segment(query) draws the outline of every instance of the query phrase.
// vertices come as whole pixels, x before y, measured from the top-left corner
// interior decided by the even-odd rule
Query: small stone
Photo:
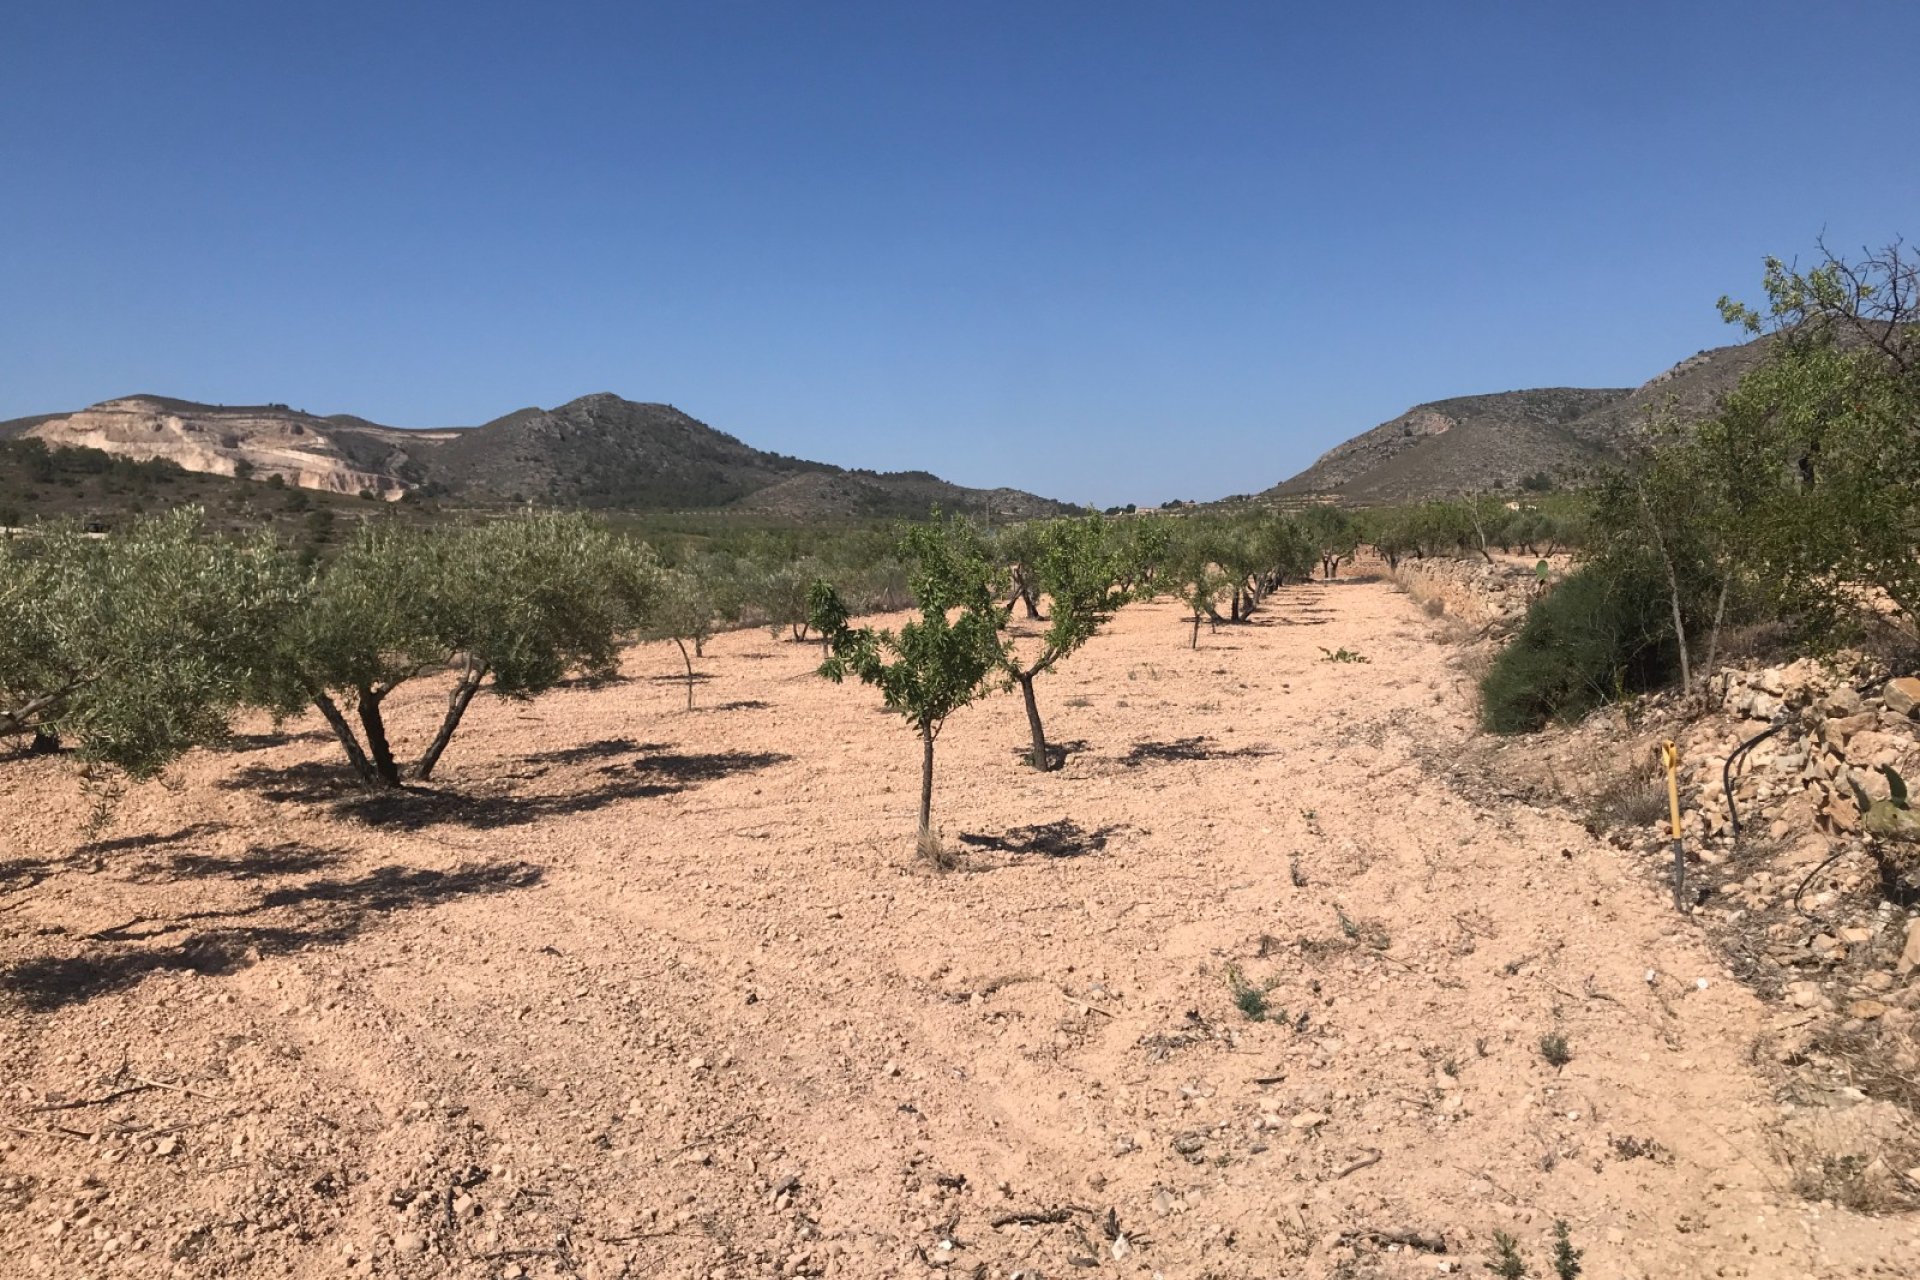
[[[165,1157],[174,1155],[179,1150],[179,1142],[177,1138],[170,1135],[157,1140],[154,1147],[154,1154]]]
[[[1293,1129],[1301,1131],[1311,1131],[1326,1123],[1328,1118],[1324,1113],[1309,1111],[1296,1114],[1290,1122]]]
[[[1119,1235],[1112,1241],[1111,1252],[1113,1259],[1117,1261],[1122,1260],[1129,1256],[1132,1250],[1126,1235]]]
[[[1920,967],[1920,918],[1916,918],[1909,926],[1903,949],[1896,966],[1897,971],[1902,977],[1910,973],[1917,967]]]
[[[424,1253],[427,1247],[427,1241],[424,1235],[416,1232],[403,1232],[396,1235],[393,1241],[396,1252],[405,1255],[416,1255]]]
[[[1798,981],[1786,985],[1785,996],[1789,1002],[1801,1008],[1812,1008],[1822,1004],[1823,997],[1818,984],[1810,981]]]
[[[901,1070],[897,1062],[893,1060],[887,1060],[883,1065],[881,1069],[883,1076],[890,1077],[895,1077],[899,1076]]]
[[[1897,714],[1911,716],[1920,715],[1920,677],[1909,676],[1891,680],[1884,687],[1883,697],[1886,707]]]
[[[1864,1020],[1878,1019],[1886,1012],[1887,1006],[1879,1001],[1870,999],[1860,999],[1850,1003],[1848,1007],[1848,1017]]]

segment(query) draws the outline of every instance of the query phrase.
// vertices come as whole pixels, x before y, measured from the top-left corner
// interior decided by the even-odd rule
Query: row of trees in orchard
[[[1095,516],[1034,522],[992,535],[960,520],[909,529],[901,545],[916,613],[897,629],[854,625],[850,606],[831,582],[816,582],[811,591],[810,623],[822,635],[828,655],[819,672],[837,683],[851,678],[878,689],[886,705],[904,718],[920,740],[922,769],[919,821],[922,844],[934,840],[931,823],[936,739],[953,712],[998,689],[1020,691],[1030,736],[1029,765],[1042,771],[1059,767],[1065,755],[1048,743],[1036,681],[1078,651],[1127,602],[1172,593],[1192,608],[1190,644],[1196,644],[1202,623],[1220,626],[1244,621],[1283,584],[1333,572],[1361,543],[1361,526],[1342,513],[1330,509],[1291,516],[1271,512],[1108,519]]]
[[[335,557],[314,565],[266,535],[243,541],[207,536],[199,511],[188,508],[136,523],[109,539],[58,526],[0,545],[0,736],[32,735],[42,745],[67,741],[84,761],[149,778],[189,748],[218,741],[242,707],[266,708],[280,717],[315,708],[330,727],[354,772],[369,786],[392,788],[431,776],[475,696],[485,688],[505,697],[531,697],[573,672],[610,671],[622,641],[646,633],[664,577],[650,550],[577,515],[535,514],[479,525],[428,530],[378,522],[362,526]],[[383,709],[394,690],[418,677],[452,671],[455,678],[440,725],[430,741],[404,748],[389,735]]]
[[[1763,307],[1721,300],[1724,318],[1767,340],[1766,354],[1707,421],[1686,427],[1656,416],[1642,455],[1592,493],[1583,567],[1533,609],[1521,632],[1495,663],[1482,689],[1487,727],[1511,732],[1579,714],[1620,694],[1673,682],[1689,693],[1714,671],[1729,627],[1763,622],[1805,646],[1846,640],[1873,617],[1892,624],[1912,644],[1920,639],[1920,262],[1898,244],[1851,261],[1826,252],[1807,270],[1768,260]]]

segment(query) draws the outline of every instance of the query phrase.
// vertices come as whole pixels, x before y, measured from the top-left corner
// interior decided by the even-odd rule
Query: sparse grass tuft
[[[1659,822],[1668,816],[1668,801],[1664,780],[1658,770],[1649,761],[1622,770],[1604,779],[1587,797],[1583,824],[1592,835],[1606,835],[1619,830],[1643,828]]]
[[[1336,650],[1331,650],[1323,646],[1319,647],[1324,656],[1322,660],[1337,663],[1360,664],[1370,663],[1370,659],[1355,651],[1350,650],[1343,646]]]
[[[1540,1037],[1539,1046],[1540,1053],[1544,1060],[1557,1069],[1562,1068],[1572,1060],[1572,1055],[1567,1038],[1563,1033],[1555,1032]]]
[[[917,841],[917,854],[920,859],[941,874],[955,870],[960,864],[959,856],[956,851],[948,848],[934,831],[926,829],[920,832]]]

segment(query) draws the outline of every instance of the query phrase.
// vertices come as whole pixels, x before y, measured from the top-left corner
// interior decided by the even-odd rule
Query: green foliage
[[[1495,1256],[1485,1264],[1487,1270],[1505,1280],[1525,1280],[1530,1272],[1518,1250],[1517,1240],[1503,1231],[1496,1230],[1494,1234]]]
[[[760,566],[747,589],[747,598],[759,611],[771,635],[777,640],[784,630],[796,641],[805,639],[809,628],[809,592],[812,584],[821,579],[826,570],[820,561],[812,556]]]
[[[1251,1021],[1272,1021],[1285,1024],[1288,1020],[1287,1011],[1272,1006],[1269,995],[1275,984],[1271,982],[1263,985],[1251,983],[1237,965],[1228,964],[1225,972],[1230,993],[1236,1008]]]
[[[1556,1219],[1554,1223],[1554,1242],[1553,1265],[1557,1280],[1577,1280],[1583,1270],[1581,1260],[1584,1251],[1577,1249],[1572,1245],[1569,1224],[1563,1219]]]
[[[581,515],[533,513],[464,528],[426,533],[381,523],[366,526],[314,579],[281,635],[280,661],[258,699],[284,713],[308,701],[321,709],[357,772],[368,782],[398,787],[403,777],[387,735],[380,705],[397,686],[424,674],[452,666],[460,672],[439,731],[409,772],[421,780],[430,776],[475,693],[485,684],[502,696],[525,698],[551,687],[572,671],[605,676],[615,668],[619,640],[645,622],[658,594],[658,570],[649,552]],[[356,735],[340,708],[343,702],[362,727]]]
[[[71,741],[83,760],[114,766],[135,777],[150,777],[187,749],[224,738],[229,720],[271,650],[271,636],[294,590],[281,557],[264,538],[240,543],[205,538],[200,511],[188,508],[136,522],[114,539],[90,537],[71,525],[50,527],[40,536],[0,541],[0,734],[42,733]]]
[[[1659,570],[1642,558],[1626,557],[1595,561],[1572,574],[1550,594],[1533,603],[1517,636],[1495,659],[1481,685],[1483,726],[1494,733],[1531,732],[1552,721],[1572,722],[1600,705],[1626,694],[1656,688],[1671,677],[1677,662],[1665,585]]]
[[[1128,545],[1110,535],[1110,526],[1097,515],[1082,518],[1053,520],[1031,524],[1023,569],[1031,586],[1048,600],[1048,624],[1034,649],[1022,654],[1016,641],[1010,639],[1001,646],[1001,665],[1009,680],[1022,688],[1032,737],[1031,765],[1043,771],[1051,766],[1034,690],[1034,680],[1084,645],[1115,612],[1138,593],[1125,582],[1139,571],[1127,558],[1142,551],[1138,543]]]
[[[1320,645],[1324,661],[1346,664],[1361,664],[1370,663],[1370,659],[1359,653],[1348,649],[1343,646],[1337,650],[1332,650]]]
[[[830,654],[818,671],[837,684],[850,676],[879,690],[885,703],[914,727],[924,741],[920,830],[930,830],[934,740],[949,715],[982,695],[1006,661],[999,634],[1007,614],[995,601],[1000,578],[979,536],[968,526],[956,523],[916,526],[908,529],[900,544],[919,615],[898,631],[850,626],[849,612],[838,591],[824,581],[809,590],[809,623],[821,631]]]

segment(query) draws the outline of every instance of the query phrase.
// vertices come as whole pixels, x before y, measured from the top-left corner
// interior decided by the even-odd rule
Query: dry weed
[[[917,842],[917,856],[937,873],[943,874],[957,869],[960,864],[959,852],[947,847],[936,832],[924,828],[919,834]]]

